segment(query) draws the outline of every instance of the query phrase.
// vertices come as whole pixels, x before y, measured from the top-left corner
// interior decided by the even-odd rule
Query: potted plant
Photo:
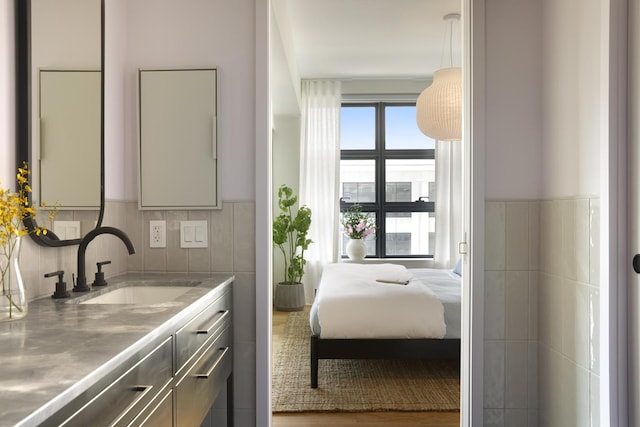
[[[307,236],[311,221],[311,210],[305,206],[300,207],[294,215],[293,207],[297,202],[297,196],[294,196],[291,188],[283,184],[278,191],[278,206],[282,212],[273,220],[273,244],[278,247],[284,256],[284,281],[276,284],[274,295],[274,304],[277,310],[284,311],[301,311],[305,304],[304,288],[302,282],[306,261],[304,257],[304,253],[312,242]]]

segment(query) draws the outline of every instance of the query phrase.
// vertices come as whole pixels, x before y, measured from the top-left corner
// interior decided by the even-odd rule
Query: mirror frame
[[[31,72],[31,0],[14,0],[15,26],[15,71],[16,91],[15,95],[16,111],[16,166],[21,167],[25,159],[30,162],[32,152],[31,143],[32,139],[31,118],[31,95],[32,91]],[[103,220],[105,199],[104,188],[104,129],[105,103],[104,98],[105,74],[105,0],[100,0],[101,14],[101,39],[100,43],[101,47],[101,86],[100,175],[100,205],[96,228],[101,226]],[[48,247],[60,247],[80,244],[81,239],[60,240],[52,231],[47,229],[47,235],[31,232],[38,226],[34,218],[26,218],[23,222],[31,237],[38,245]],[[29,193],[29,204],[33,203]]]

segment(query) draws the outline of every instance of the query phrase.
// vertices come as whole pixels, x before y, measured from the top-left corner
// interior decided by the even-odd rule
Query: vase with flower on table
[[[17,182],[17,190],[14,192],[9,189],[0,187],[0,316],[0,322],[18,320],[24,318],[27,314],[28,304],[27,295],[20,270],[20,251],[25,236],[31,233],[46,234],[46,229],[42,228],[27,229],[24,223],[24,219],[35,218],[36,210],[30,203],[29,193],[31,189],[28,183],[29,168],[26,161],[16,174]],[[50,210],[49,219],[53,218],[55,210]]]
[[[366,256],[367,249],[365,242],[366,238],[375,234],[376,227],[374,217],[369,213],[362,211],[362,206],[355,202],[348,210],[344,212],[341,219],[342,231],[349,239],[345,247],[345,251],[350,260],[355,261],[362,261]]]

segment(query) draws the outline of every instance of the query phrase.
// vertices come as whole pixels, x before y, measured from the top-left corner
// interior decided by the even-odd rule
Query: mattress
[[[446,327],[446,333],[444,338],[461,338],[461,278],[450,270],[423,268],[416,269],[408,269],[414,276],[433,291],[444,307],[444,319]],[[319,302],[317,297],[311,307],[310,316],[310,324],[313,334],[322,337],[320,323],[318,316],[318,310]]]

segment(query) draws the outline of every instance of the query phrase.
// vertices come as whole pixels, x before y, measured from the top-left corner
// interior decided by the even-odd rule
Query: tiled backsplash
[[[65,273],[64,278],[69,290],[73,287],[73,279],[77,272],[77,245],[55,248],[39,246],[27,236],[21,251],[20,266],[27,293],[30,299],[52,295],[55,289],[56,278],[43,278],[44,274],[62,269]],[[101,235],[93,240],[87,247],[86,256],[86,277],[89,285],[93,282],[97,262],[111,260],[111,264],[103,266],[106,278],[127,272],[127,261],[128,253],[122,242],[116,237],[109,235]],[[96,215],[95,211],[59,211],[56,215],[56,219],[81,221],[83,231],[92,228],[91,224],[95,222]],[[124,229],[124,205],[119,203],[108,203],[102,224],[113,226]]]
[[[484,426],[545,426],[564,425],[597,426],[598,412],[598,387],[597,354],[599,330],[598,303],[599,199],[577,198],[560,200],[502,201],[487,201],[485,232],[485,315]]]

